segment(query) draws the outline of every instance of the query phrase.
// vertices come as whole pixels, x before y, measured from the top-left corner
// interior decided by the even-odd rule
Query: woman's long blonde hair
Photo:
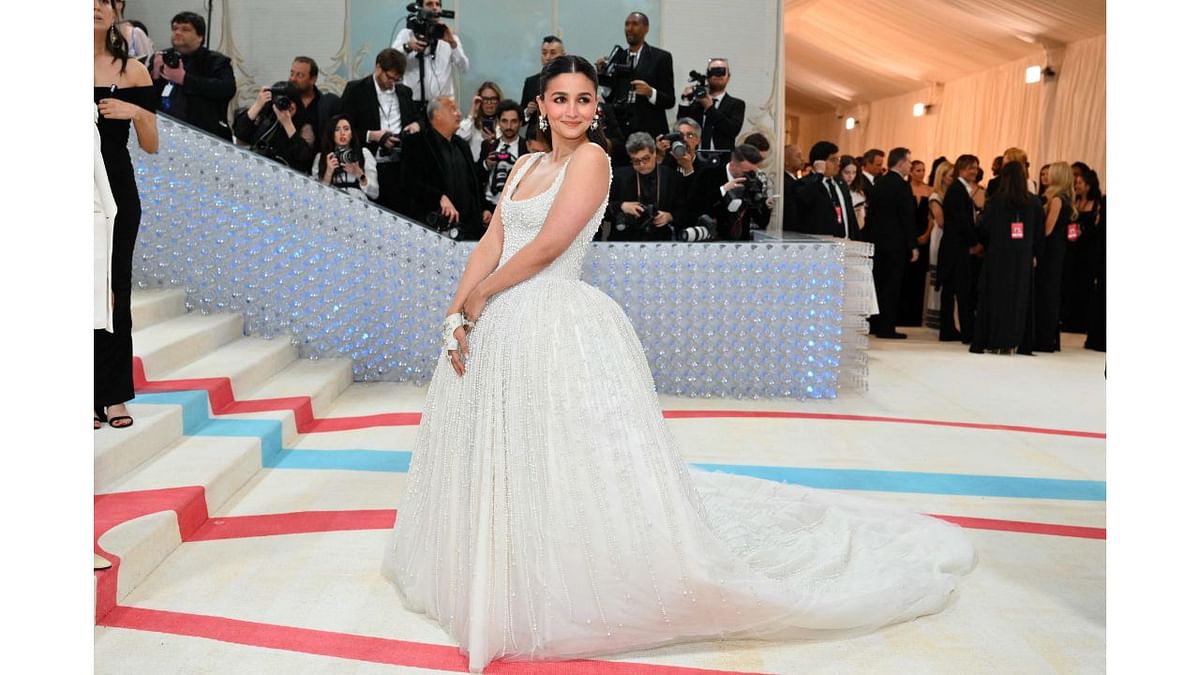
[[[954,163],[947,161],[939,164],[934,176],[933,190],[939,197],[944,198],[946,189],[944,184],[946,174],[952,172],[954,168]]]
[[[1078,212],[1075,206],[1074,191],[1074,176],[1070,165],[1062,161],[1051,163],[1048,171],[1049,183],[1045,192],[1045,209],[1048,214],[1051,203],[1060,195],[1066,195],[1067,208],[1071,209],[1071,220],[1078,218]]]

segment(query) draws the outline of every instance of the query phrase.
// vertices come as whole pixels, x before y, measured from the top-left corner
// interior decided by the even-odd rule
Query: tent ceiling
[[[830,111],[914,91],[1096,35],[1106,31],[1105,0],[904,0],[784,0],[784,26],[788,109],[800,112]]]

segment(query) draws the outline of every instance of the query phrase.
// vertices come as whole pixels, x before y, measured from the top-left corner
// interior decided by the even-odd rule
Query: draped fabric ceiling
[[[952,158],[965,152],[980,155],[986,170],[992,157],[1015,145],[1028,151],[1034,172],[1043,162],[1083,160],[1098,170],[1103,185],[1105,164],[1106,76],[1105,0],[1007,0],[989,3],[975,0],[784,0],[785,70],[788,139],[806,150],[817,140],[832,140],[845,153],[860,154],[869,148],[910,147],[914,157],[929,162],[940,154]],[[1025,84],[1025,67],[1050,64],[1058,74],[1038,84]],[[913,103],[934,104],[925,117],[913,117]],[[843,117],[856,116],[861,125],[846,131]]]

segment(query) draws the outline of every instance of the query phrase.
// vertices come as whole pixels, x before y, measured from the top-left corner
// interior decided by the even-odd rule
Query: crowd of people
[[[1027,154],[1015,146],[993,160],[987,185],[977,156],[963,153],[952,162],[939,156],[928,169],[905,148],[867,150],[861,157],[842,155],[835,144],[821,140],[812,146],[806,160],[799,145],[785,146],[784,230],[871,242],[874,246],[873,276],[877,310],[870,318],[871,334],[884,339],[906,339],[896,326],[934,325],[941,341],[960,341],[974,352],[1033,354],[1061,350],[1060,332],[1086,333],[1085,348],[1105,351],[1105,201],[1096,172],[1083,162],[1057,162],[1042,166],[1037,182],[1030,178]]]
[[[440,0],[424,0],[410,15],[390,46],[377,53],[371,75],[348,83],[340,94],[320,91],[318,62],[307,56],[295,57],[288,78],[263,87],[251,105],[227,115],[237,87],[230,59],[205,45],[206,23],[197,13],[181,12],[171,20],[171,48],[158,51],[138,37],[139,57],[150,71],[162,113],[275,160],[358,199],[369,200],[461,240],[478,240],[486,231],[501,187],[520,155],[547,150],[547,136],[540,123],[536,72],[523,80],[520,101],[506,96],[500,82],[484,81],[461,107],[454,80],[469,71],[470,61],[463,38],[455,33]],[[732,66],[726,58],[710,58],[703,73],[694,71],[677,97],[672,53],[645,42],[651,20],[639,11],[624,19],[625,45],[594,61],[601,81],[599,111],[592,123],[608,143],[614,173],[609,214],[596,238],[614,241],[747,241],[769,222],[775,203],[767,177],[757,171],[771,148],[762,133],[741,137],[747,104],[728,92]],[[551,34],[539,45],[542,66],[567,52],[563,40]]]

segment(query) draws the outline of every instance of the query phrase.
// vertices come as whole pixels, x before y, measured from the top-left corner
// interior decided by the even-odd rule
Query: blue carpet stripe
[[[1100,481],[874,470],[786,467],[702,463],[690,465],[697,469],[741,475],[817,488],[867,491],[1091,501],[1106,501],[1106,482]],[[381,472],[408,472],[411,452],[361,449],[318,450],[282,448],[282,423],[274,420],[254,420],[210,417],[206,391],[188,391],[140,394],[133,403],[178,405],[183,408],[184,434],[192,436],[242,436],[259,438],[262,446],[262,466],[272,469],[335,470]]]

